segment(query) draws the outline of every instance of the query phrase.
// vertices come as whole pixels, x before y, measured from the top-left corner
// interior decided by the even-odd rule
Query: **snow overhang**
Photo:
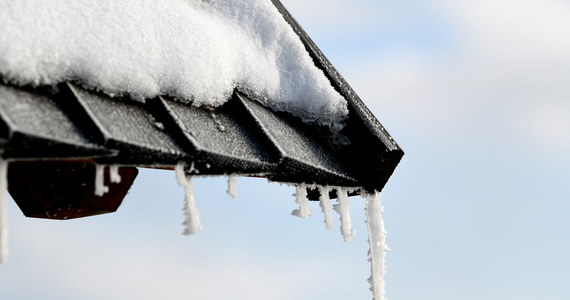
[[[236,175],[265,177],[273,181],[350,187],[372,191],[381,191],[404,154],[398,145],[278,0],[271,0],[297,34],[317,67],[323,71],[333,87],[348,102],[348,116],[341,131],[337,132],[329,127],[306,122],[290,113],[272,110],[236,88],[226,104],[215,107],[198,107],[160,96],[141,102],[125,97],[112,97],[102,93],[85,89],[71,82],[49,87],[24,87],[0,83],[0,148],[3,158],[10,161],[10,168],[17,168],[20,163],[34,161],[67,161],[127,167],[147,167],[173,169],[180,162],[186,162],[186,172],[191,175]],[[311,200],[318,200],[318,192],[314,190],[308,194]]]

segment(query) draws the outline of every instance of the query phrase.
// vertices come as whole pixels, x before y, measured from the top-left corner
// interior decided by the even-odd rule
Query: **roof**
[[[163,97],[150,99],[143,103],[126,98],[114,98],[98,92],[86,90],[71,82],[62,83],[56,87],[31,88],[0,84],[0,150],[3,158],[13,161],[37,161],[54,160],[87,161],[99,164],[173,169],[178,162],[188,162],[186,172],[191,175],[225,175],[232,174],[267,177],[271,181],[353,187],[381,191],[403,155],[402,150],[342,77],[278,0],[272,1],[297,33],[317,66],[324,71],[333,86],[348,102],[349,113],[346,125],[341,131],[342,141],[327,127],[306,123],[287,112],[277,112],[269,109],[239,90],[235,90],[230,100],[222,106],[214,108],[193,106]],[[309,197],[316,200],[319,194],[311,193]]]

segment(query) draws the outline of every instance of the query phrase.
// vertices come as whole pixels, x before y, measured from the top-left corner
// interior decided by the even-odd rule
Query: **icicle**
[[[331,207],[329,194],[330,188],[327,186],[321,186],[320,189],[320,206],[322,211],[324,215],[325,220],[326,228],[330,230],[333,228],[333,220],[331,211]]]
[[[185,213],[185,221],[182,223],[186,226],[183,234],[187,235],[192,234],[196,234],[202,230],[203,226],[200,220],[199,213],[196,207],[196,203],[191,184],[191,176],[187,176],[184,171],[185,162],[181,162],[177,164],[175,169],[176,177],[179,185],[183,187],[185,191],[185,201],[183,209]],[[193,169],[193,163],[191,167]]]
[[[236,186],[237,182],[237,175],[233,174],[228,176],[228,184],[227,191],[226,191],[231,198],[235,198],[237,195],[237,190]]]
[[[368,228],[369,242],[370,247],[369,254],[369,260],[371,264],[371,274],[369,281],[371,285],[370,289],[373,293],[375,300],[384,300],[385,293],[384,286],[384,274],[386,273],[385,264],[385,258],[386,252],[390,250],[386,244],[386,232],[382,218],[382,214],[383,208],[381,204],[379,192],[375,191],[374,193],[364,195],[366,199],[366,212]]]
[[[355,230],[352,230],[350,211],[348,197],[348,193],[347,188],[343,187],[337,187],[337,197],[338,202],[333,207],[336,212],[340,215],[341,227],[341,232],[343,236],[345,242],[350,242],[355,234]]]
[[[297,185],[296,190],[295,197],[296,195],[296,203],[299,204],[300,208],[292,211],[291,214],[298,217],[302,218],[306,218],[310,216],[311,214],[310,209],[308,205],[308,200],[306,192],[307,188],[307,186],[305,183],[301,183]]]
[[[7,167],[8,163],[5,159],[0,159],[0,263],[4,263],[7,261],[9,253],[8,242],[8,221],[7,219],[8,215],[7,192]]]
[[[119,173],[119,165],[114,164],[109,166],[111,167],[109,168],[110,172],[110,179],[111,183],[120,183],[121,181],[121,177]]]
[[[97,196],[101,197],[102,196],[109,191],[109,187],[104,185],[104,174],[105,166],[103,165],[96,164],[95,177],[95,190],[94,194]]]
[[[185,163],[183,162],[179,162],[175,167],[175,173],[177,181],[179,185],[184,187],[185,179],[186,176],[184,171]]]

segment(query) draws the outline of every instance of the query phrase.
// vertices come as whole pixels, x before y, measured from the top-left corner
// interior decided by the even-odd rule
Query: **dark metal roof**
[[[275,5],[298,34],[318,67],[323,70],[337,91],[346,98],[349,104],[349,116],[345,127],[341,132],[345,140],[344,144],[335,143],[328,128],[308,124],[288,113],[272,111],[237,90],[225,105],[215,108],[197,107],[160,97],[142,103],[126,98],[115,98],[93,91],[89,91],[69,82],[50,88],[25,88],[0,84],[0,150],[4,159],[21,160],[87,160],[102,164],[117,164],[125,166],[171,168],[182,160],[195,167],[186,171],[192,174],[211,175],[233,174],[263,176],[275,181],[298,183],[302,182],[342,186],[360,187],[371,190],[382,190],[404,153],[345,81],[280,3],[274,0]]]

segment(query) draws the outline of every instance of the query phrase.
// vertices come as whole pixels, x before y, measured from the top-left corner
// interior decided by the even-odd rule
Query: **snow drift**
[[[115,1],[61,0],[57,1],[23,0],[16,1],[0,0],[0,75],[6,81],[21,85],[51,85],[66,81],[75,81],[88,88],[100,90],[110,95],[127,95],[138,100],[164,95],[197,105],[219,106],[226,101],[235,88],[239,88],[275,110],[288,111],[307,121],[329,126],[343,121],[347,113],[346,102],[333,88],[321,70],[316,67],[297,35],[269,0],[131,0]]]

